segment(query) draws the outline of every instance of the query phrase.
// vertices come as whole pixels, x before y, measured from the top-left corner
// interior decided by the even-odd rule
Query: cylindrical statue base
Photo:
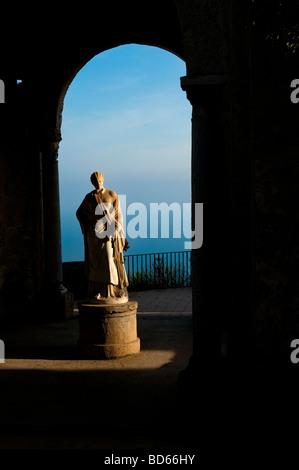
[[[78,343],[79,350],[87,357],[97,359],[112,359],[138,353],[140,352],[140,340],[137,336],[137,311],[138,303],[135,301],[129,301],[123,304],[102,304],[83,302],[78,304],[79,314],[79,331],[80,335]]]

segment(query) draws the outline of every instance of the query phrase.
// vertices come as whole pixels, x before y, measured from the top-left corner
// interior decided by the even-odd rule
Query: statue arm
[[[125,245],[125,237],[123,225],[123,217],[118,197],[117,194],[114,202],[115,220],[115,241],[114,243],[116,254],[118,254],[122,252]]]

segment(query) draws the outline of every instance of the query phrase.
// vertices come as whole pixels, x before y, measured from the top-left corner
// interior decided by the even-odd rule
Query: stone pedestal
[[[138,353],[140,350],[140,340],[137,336],[137,311],[138,303],[135,301],[129,301],[123,304],[95,304],[84,302],[78,304],[79,314],[79,331],[80,335],[78,345],[81,352],[87,357],[97,359],[110,359]]]

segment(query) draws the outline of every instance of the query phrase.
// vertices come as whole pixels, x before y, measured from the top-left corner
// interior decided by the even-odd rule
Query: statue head
[[[90,178],[91,182],[96,189],[98,190],[102,190],[103,188],[104,177],[102,173],[100,172],[94,172],[91,176]]]

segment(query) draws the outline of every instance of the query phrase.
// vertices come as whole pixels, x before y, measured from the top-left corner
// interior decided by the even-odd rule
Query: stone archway
[[[46,123],[47,132],[44,135],[42,146],[42,152],[44,215],[44,235],[45,253],[44,257],[45,267],[45,282],[52,298],[56,298],[59,304],[62,309],[61,316],[69,315],[71,306],[70,296],[63,284],[60,212],[58,162],[59,144],[62,138],[61,133],[62,115],[64,103],[64,99],[68,89],[74,78],[87,62],[100,53],[112,48],[107,48],[91,55],[87,53],[85,57],[80,59],[74,63],[72,68],[69,69],[69,74],[61,84],[57,91],[56,98],[52,100],[49,114]],[[174,50],[151,43],[144,44],[137,41],[135,44],[158,47],[165,50],[177,56],[184,61],[180,50]],[[113,48],[127,44],[119,41]],[[179,81],[177,86],[180,87]]]
[[[45,245],[48,252],[48,261],[45,266],[46,276],[51,282],[52,290],[58,298],[65,298],[67,294],[63,286],[60,232],[59,195],[58,172],[58,150],[61,137],[61,119],[63,107],[64,97],[70,84],[78,71],[94,56],[108,49],[129,43],[142,44],[160,47],[184,59],[181,49],[167,47],[163,42],[135,41],[117,41],[107,47],[100,47],[74,57],[71,63],[67,67],[56,88],[54,97],[51,102],[47,125],[47,133],[44,140],[43,163],[44,169],[48,166],[50,175],[53,180],[45,185],[48,189],[48,194],[44,194],[45,205],[50,204],[52,208],[44,212],[45,217],[44,226],[51,227],[48,237],[48,243],[45,237]],[[212,192],[207,191],[207,166],[210,180],[212,172],[211,167],[214,158],[219,149],[219,117],[218,108],[227,78],[221,61],[218,75],[206,73],[200,74],[192,66],[193,57],[186,58],[187,77],[182,77],[181,86],[186,93],[193,109],[192,118],[192,205],[202,201],[206,206]],[[212,245],[216,237],[212,235],[208,248],[205,242],[200,250],[194,251],[192,255],[193,315],[194,357],[207,365],[219,357],[221,349],[221,327],[218,311],[215,316],[210,314],[211,310],[209,303],[213,282],[212,275],[207,276],[209,269],[207,259],[213,249]],[[213,218],[213,208],[208,211],[204,208],[204,225]],[[48,177],[44,170],[44,181]],[[217,346],[210,349],[212,343]],[[67,305],[62,301],[63,308]]]

